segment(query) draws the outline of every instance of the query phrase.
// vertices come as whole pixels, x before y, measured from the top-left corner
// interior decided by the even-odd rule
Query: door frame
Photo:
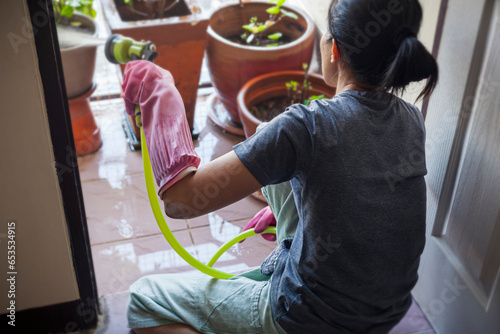
[[[446,14],[447,14],[449,0],[441,0],[436,29],[433,45],[432,51],[431,53],[436,60],[438,58],[443,32]],[[424,121],[426,119],[429,105],[430,97],[426,97],[423,102],[422,109],[422,113],[424,117]]]
[[[38,60],[39,68],[44,95],[51,138],[61,194],[68,230],[74,268],[80,296],[80,300],[16,312],[16,328],[19,332],[44,333],[72,332],[96,327],[100,310],[89,236],[88,231],[78,166],[64,80],[53,10],[51,0],[25,0],[29,9]]]

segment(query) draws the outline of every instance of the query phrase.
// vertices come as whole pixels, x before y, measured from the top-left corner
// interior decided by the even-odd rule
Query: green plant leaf
[[[277,7],[281,7],[285,2],[287,0],[278,0],[277,2],[276,0],[276,5]]]
[[[271,7],[266,10],[269,14],[274,15],[280,14],[279,13],[283,10],[279,7],[275,6],[273,7]]]
[[[275,47],[281,45],[278,43],[272,43],[274,44],[269,44],[265,46],[267,47]]]
[[[292,12],[287,11],[283,9],[281,9],[281,11],[283,15],[297,20],[299,18],[298,15]]]
[[[69,5],[65,5],[61,10],[61,15],[65,16],[69,18],[71,18],[73,15],[73,7]]]
[[[253,27],[256,25],[252,23],[251,24],[242,26],[242,28],[251,32],[253,32]]]
[[[276,40],[280,39],[283,35],[282,33],[278,32],[270,35],[268,35],[268,38],[272,40]]]
[[[325,94],[324,96],[323,94],[318,96],[314,95],[312,96],[308,99],[304,100],[304,103],[302,103],[306,106],[309,106],[312,101],[317,100],[321,100],[325,98]]]
[[[258,25],[258,28],[257,33],[259,33],[265,30],[266,28],[266,26],[264,25]]]

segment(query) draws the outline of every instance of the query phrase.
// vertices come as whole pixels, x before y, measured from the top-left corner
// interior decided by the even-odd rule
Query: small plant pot
[[[101,147],[102,143],[99,129],[96,124],[95,120],[90,107],[89,98],[95,90],[95,84],[87,92],[78,97],[74,98],[68,100],[74,140],[76,153],[79,156],[95,152]]]
[[[286,83],[292,81],[303,82],[305,73],[302,71],[281,71],[262,75],[251,80],[243,86],[238,95],[237,100],[238,109],[241,119],[245,134],[247,138],[251,136],[255,133],[258,126],[262,123],[250,110],[259,103],[277,97],[287,97],[287,92]],[[311,95],[323,95],[327,98],[332,98],[335,94],[336,89],[327,85],[322,76],[318,74],[310,73],[309,78],[312,88],[310,91]]]
[[[206,42],[206,31],[208,24],[208,13],[193,0],[166,1],[164,9],[163,18],[151,18],[150,12],[158,8],[159,1],[151,1],[151,7],[146,8],[144,1],[134,1],[132,8],[122,0],[102,0],[102,7],[112,34],[120,34],[138,40],[146,40],[151,41],[156,45],[159,55],[155,60],[155,64],[170,71],[175,79],[175,84],[183,99],[189,126],[193,130],[195,108],[200,75]]]
[[[261,22],[268,20],[269,14],[265,11],[270,6],[268,2],[255,1],[244,4],[242,9],[238,3],[224,6],[217,10],[211,15],[209,27],[207,31],[207,60],[213,84],[221,101],[233,122],[241,125],[236,99],[239,91],[243,85],[253,78],[266,73],[285,70],[301,70],[303,62],[309,64],[312,57],[315,39],[315,27],[312,18],[292,7],[284,6],[286,10],[296,13],[300,18],[296,20],[286,18],[268,30],[270,34],[278,31],[290,37],[292,41],[290,43],[274,47],[260,47],[243,45],[230,41],[227,37],[242,34],[242,25],[249,23],[244,21],[256,16]]]

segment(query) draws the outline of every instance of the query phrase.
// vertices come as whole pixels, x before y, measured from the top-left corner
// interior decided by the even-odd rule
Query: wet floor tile
[[[191,229],[190,230],[192,237],[197,249],[199,258],[204,262],[208,262],[216,252],[220,246],[229,241],[241,233],[242,227],[246,224],[246,220],[233,222],[228,222],[216,213],[211,213],[207,218],[210,225]],[[238,273],[260,266],[262,262],[276,246],[276,242],[270,242],[265,240],[259,236],[254,236],[241,243],[237,244],[227,251],[216,263],[215,267],[229,272]]]
[[[92,102],[91,107],[98,126],[100,130],[103,145],[97,152],[84,156],[78,158],[79,169],[82,182],[99,179],[106,179],[112,188],[120,187],[123,178],[127,175],[143,173],[142,156],[140,151],[130,151],[122,126],[124,105],[122,99],[116,99],[103,101]]]
[[[147,196],[145,182],[141,173],[136,175],[127,175],[122,178],[120,185],[114,187],[106,180],[100,180],[85,182],[82,185],[86,213],[91,245],[136,238],[161,233],[152,212]],[[185,220],[177,220],[166,218],[168,224],[173,231],[182,230],[187,228]]]
[[[244,138],[223,132],[207,119],[205,119],[203,127],[200,133],[199,140],[194,142],[195,149],[201,160],[201,166],[231,151],[235,145],[244,140]],[[197,104],[197,112],[202,110],[206,106],[202,103]]]
[[[101,298],[104,317],[102,323],[96,333],[99,334],[134,334],[131,330],[127,328],[127,318],[126,314],[129,301],[129,292],[121,292],[104,296]]]
[[[118,242],[96,245],[92,246],[92,252],[99,296],[125,291],[127,291],[131,284],[140,278],[147,275],[184,272],[194,271],[194,269],[181,258],[170,246],[162,235],[152,236],[132,239]],[[198,256],[193,246],[190,235],[188,231],[174,232],[174,235],[182,246],[186,248],[193,256]]]

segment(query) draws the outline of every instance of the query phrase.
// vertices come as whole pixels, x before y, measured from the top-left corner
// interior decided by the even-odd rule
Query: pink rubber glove
[[[270,207],[267,206],[256,214],[245,226],[242,231],[245,231],[254,228],[256,233],[261,233],[265,231],[269,226],[276,226],[276,220]],[[269,241],[276,241],[276,235],[272,234],[262,234],[263,238]]]
[[[169,72],[147,61],[140,60],[127,63],[124,73],[124,77],[122,86],[126,109],[129,115],[135,115],[135,105],[140,105],[143,128],[149,152],[154,176],[160,189],[158,193],[161,198],[166,190],[184,177],[197,169],[200,163],[200,158],[195,152],[189,127],[186,118],[184,104],[180,95],[175,86],[173,77]]]

